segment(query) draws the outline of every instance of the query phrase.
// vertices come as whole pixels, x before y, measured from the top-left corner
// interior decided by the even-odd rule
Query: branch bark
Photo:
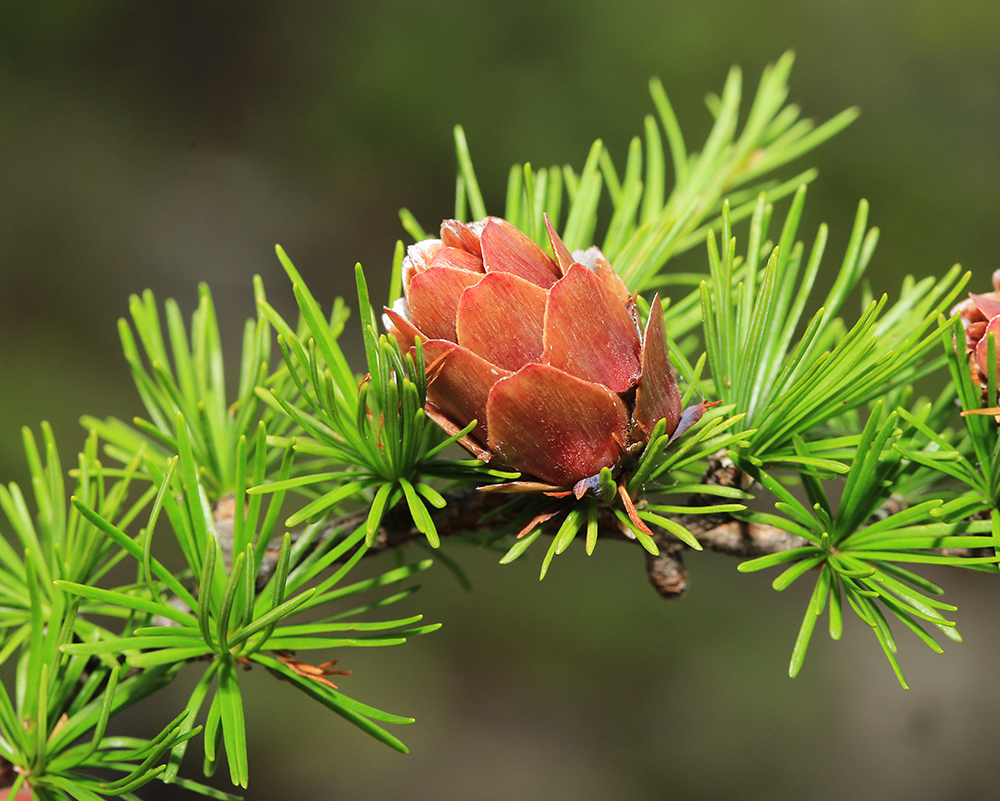
[[[751,558],[802,546],[807,541],[775,527],[753,524],[738,520],[727,514],[701,515],[673,515],[674,520],[687,528],[704,548],[740,558]],[[512,513],[498,513],[498,507],[510,498],[468,488],[444,493],[448,505],[431,513],[441,539],[471,531],[496,532],[511,522]],[[689,585],[682,554],[689,548],[671,534],[661,530],[654,538],[660,552],[655,556],[645,551],[648,579],[660,595],[669,599],[681,597]],[[385,516],[367,555],[372,555],[400,547],[407,542],[424,536],[416,527],[405,504],[399,504]],[[705,483],[735,487],[747,484],[748,478],[726,459],[721,457],[712,461],[705,476]],[[367,521],[367,511],[338,518],[330,522],[317,539],[317,544],[354,531]],[[615,516],[609,510],[599,518],[598,537],[640,544],[628,530],[623,530]],[[276,566],[280,542],[274,541],[266,554],[257,579],[259,587],[269,579]],[[694,496],[691,506],[718,501],[714,496]]]
[[[745,522],[727,514],[678,514],[669,517],[689,531],[705,549],[743,559],[750,559],[809,545],[809,541],[773,526]],[[432,517],[441,538],[477,531],[487,535],[509,525],[515,513],[498,510],[510,497],[468,488],[444,493],[448,505],[432,511]],[[648,578],[658,593],[667,600],[680,597],[687,591],[688,579],[683,557],[689,547],[663,529],[653,535],[660,554],[653,555],[644,550]],[[374,542],[365,555],[373,555],[399,547],[412,540],[425,537],[416,527],[405,504],[400,503],[384,517]],[[722,454],[718,454],[709,464],[702,483],[752,490],[752,480]],[[367,511],[341,517],[330,522],[317,539],[316,545],[352,532],[367,521]],[[622,527],[611,510],[607,509],[599,517],[598,538],[626,541],[641,547],[631,531]],[[274,541],[265,556],[258,578],[258,586],[262,586],[275,571],[280,541]],[[892,495],[874,516],[872,521],[899,511],[905,506],[900,498]],[[690,506],[710,505],[718,501],[717,496],[695,495],[690,498]],[[949,549],[948,554],[975,556],[974,549]],[[548,525],[547,534],[554,534],[558,526]]]

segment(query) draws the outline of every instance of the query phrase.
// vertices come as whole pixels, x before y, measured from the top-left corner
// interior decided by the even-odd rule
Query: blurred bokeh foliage
[[[69,452],[83,437],[79,415],[130,417],[141,410],[117,342],[115,320],[127,312],[128,295],[148,288],[192,311],[202,279],[215,293],[227,351],[234,355],[243,319],[253,314],[251,276],[260,273],[276,308],[290,313],[294,305],[272,247],[280,241],[318,297],[352,296],[353,264],[364,263],[375,299],[385,295],[401,205],[427,224],[451,213],[454,188],[453,124],[464,125],[489,208],[499,208],[510,163],[582,163],[593,138],[601,137],[619,162],[651,107],[646,80],[660,76],[691,143],[701,140],[712,122],[702,100],[737,62],[749,83],[788,47],[798,51],[790,98],[817,120],[859,104],[862,119],[807,159],[822,171],[811,189],[804,227],[830,222],[832,252],[842,252],[859,197],[867,197],[882,237],[868,277],[877,291],[895,292],[904,273],[941,274],[956,260],[975,273],[971,288],[987,289],[1000,247],[995,201],[1000,162],[1000,4],[987,0],[680,2],[515,1],[499,4],[422,0],[321,3],[213,0],[2,1],[0,21],[0,480],[25,480],[19,429],[46,417]],[[497,568],[491,555],[454,553],[471,572],[477,590],[468,596],[441,571],[429,577],[416,605],[445,628],[390,659],[357,657],[351,691],[417,715],[407,759],[312,719],[282,693],[280,712],[261,698],[251,710],[251,799],[301,787],[300,798],[716,798],[980,798],[1000,779],[996,765],[975,755],[997,736],[995,589],[973,575],[949,598],[962,607],[967,644],[934,658],[913,646],[907,673],[918,690],[902,695],[866,639],[816,647],[807,670],[793,683],[783,670],[803,598],[778,596],[722,558],[706,557],[693,567],[692,598],[667,606],[646,585],[633,553],[568,565],[539,586],[532,567]],[[360,332],[351,321],[345,341],[362,361]],[[703,270],[703,250],[684,256]]]

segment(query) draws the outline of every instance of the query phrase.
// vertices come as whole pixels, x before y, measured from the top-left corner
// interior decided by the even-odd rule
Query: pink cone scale
[[[676,433],[681,420],[681,398],[670,363],[660,300],[655,296],[644,332],[638,325],[635,300],[598,248],[570,253],[546,217],[545,221],[554,258],[509,222],[493,217],[470,224],[448,219],[441,224],[441,237],[412,244],[401,266],[405,298],[386,311],[386,326],[404,348],[411,348],[420,336],[428,373],[427,412],[451,434],[476,419],[477,425],[462,443],[479,458],[520,471],[523,478],[558,487],[570,487],[607,469],[617,470],[629,455],[644,447],[658,421],[665,420],[667,434]]]
[[[988,334],[993,333],[998,359],[1000,363],[1000,270],[996,270],[992,277],[994,291],[980,295],[972,293],[951,310],[951,314],[959,314],[965,333],[965,350],[968,356],[972,378],[983,387],[987,387],[988,363]]]

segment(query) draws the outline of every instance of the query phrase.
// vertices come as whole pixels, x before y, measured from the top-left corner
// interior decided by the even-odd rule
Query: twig
[[[741,558],[755,557],[800,546],[806,541],[774,527],[745,523],[727,514],[709,515],[672,515],[674,520],[688,529],[705,548]],[[438,535],[442,538],[475,531],[486,533],[496,532],[511,521],[512,514],[496,514],[497,508],[505,499],[495,494],[481,493],[474,489],[463,489],[444,493],[448,505],[431,513]],[[660,554],[655,556],[647,553],[647,573],[655,589],[665,598],[676,598],[683,595],[689,585],[682,555],[688,547],[667,532],[658,532],[655,538]],[[416,527],[405,504],[399,504],[384,517],[373,544],[365,555],[373,555],[402,546],[407,542],[424,536]],[[315,546],[354,531],[367,521],[367,512],[360,512],[333,519],[316,539]],[[736,487],[746,479],[728,460],[721,459],[711,462],[705,482]],[[614,515],[609,511],[598,518],[599,538],[639,543],[630,532],[623,531]],[[262,586],[272,575],[276,566],[280,541],[274,541],[266,553],[257,578],[258,586]],[[705,497],[695,496],[693,505],[704,502]],[[490,512],[495,513],[484,523],[483,519]]]
[[[668,516],[687,529],[705,549],[743,559],[754,558],[808,545],[809,541],[774,526],[745,522],[725,513],[713,514],[680,514]],[[440,538],[473,532],[495,533],[509,523],[515,513],[496,512],[507,496],[480,492],[474,489],[462,489],[443,493],[448,505],[431,513]],[[687,546],[666,531],[657,531],[654,538],[659,550],[656,556],[645,552],[648,578],[660,595],[668,599],[680,598],[688,588],[687,572],[682,558]],[[399,504],[384,517],[373,544],[365,555],[373,555],[397,548],[412,540],[425,537],[416,527],[405,504]],[[717,454],[710,462],[702,483],[751,490],[751,480],[723,454]],[[333,519],[316,539],[313,547],[350,533],[367,522],[367,511]],[[623,529],[609,508],[598,517],[598,537],[640,544],[630,531]],[[263,586],[275,570],[281,540],[274,540],[266,553],[257,578],[258,587]],[[902,508],[902,500],[892,495],[873,518],[895,513]],[[691,506],[705,505],[715,500],[713,496],[696,495],[691,497]],[[554,534],[556,528],[550,525],[548,533]],[[970,549],[965,555],[975,555]]]

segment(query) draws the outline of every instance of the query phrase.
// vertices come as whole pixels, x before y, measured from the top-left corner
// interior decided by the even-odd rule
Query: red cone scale
[[[665,418],[667,434],[675,432],[681,419],[681,399],[668,356],[660,299],[654,297],[644,334],[638,324],[634,299],[598,248],[570,253],[546,218],[553,259],[531,239],[502,218],[491,218],[467,225],[452,219],[441,224],[441,238],[411,245],[402,266],[405,298],[386,311],[387,327],[407,349],[421,336],[428,376],[428,414],[451,433],[477,419],[477,426],[463,443],[479,457],[508,466],[548,484],[566,487],[620,464],[623,457],[645,444],[657,422]]]
[[[992,280],[995,291],[979,295],[971,293],[968,298],[958,304],[951,310],[951,314],[958,313],[965,332],[965,347],[973,380],[977,381],[985,388],[987,384],[988,364],[988,334],[993,333],[996,344],[997,358],[1000,363],[1000,269],[993,274]]]

